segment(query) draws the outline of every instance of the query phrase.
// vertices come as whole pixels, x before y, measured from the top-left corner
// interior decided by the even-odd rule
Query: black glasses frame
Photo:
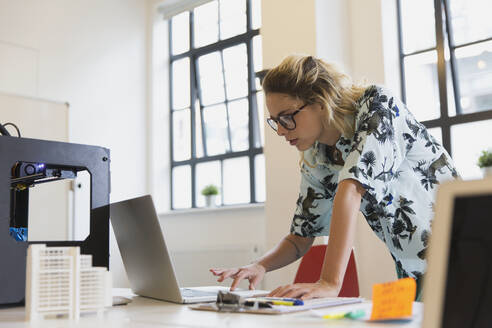
[[[304,109],[308,104],[309,103],[306,103],[298,109],[293,112],[294,113],[280,115],[276,118],[272,117],[267,118],[267,122],[271,128],[275,131],[278,131],[278,124],[282,125],[285,129],[290,130],[294,130],[296,127],[296,122],[294,118],[294,116]],[[287,124],[282,121],[282,117],[283,118],[290,120],[294,123],[294,126],[291,128],[286,125]]]

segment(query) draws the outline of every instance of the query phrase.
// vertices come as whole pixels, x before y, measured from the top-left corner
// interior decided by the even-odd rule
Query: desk
[[[302,312],[278,315],[243,314],[231,313],[221,313],[205,311],[197,311],[189,309],[187,305],[181,305],[135,296],[125,289],[115,289],[114,294],[131,298],[133,303],[123,306],[117,306],[107,310],[101,318],[95,314],[83,315],[79,322],[70,321],[66,319],[53,319],[41,321],[37,323],[24,321],[25,316],[23,307],[0,309],[0,327],[18,328],[23,327],[49,328],[66,327],[85,327],[89,328],[100,327],[108,328],[115,327],[130,327],[135,328],[152,327],[208,327],[212,328],[221,327],[242,327],[246,328],[281,327],[360,327],[369,327],[373,328],[382,327],[386,328],[403,327],[415,328],[420,327],[422,310],[422,303],[414,303],[415,319],[410,322],[398,323],[364,323],[359,321],[343,320],[325,320],[314,316],[309,312]],[[341,306],[337,309],[361,307],[370,310],[371,302],[366,302],[361,304]]]

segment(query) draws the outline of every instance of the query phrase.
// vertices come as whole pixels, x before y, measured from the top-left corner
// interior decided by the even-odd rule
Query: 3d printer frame
[[[44,243],[50,246],[79,246],[82,254],[92,254],[94,266],[103,266],[109,268],[109,221],[110,167],[110,150],[102,147],[34,139],[5,136],[0,136],[0,213],[0,305],[9,305],[23,302],[25,293],[25,281],[27,248],[30,243]],[[39,241],[33,242],[17,240],[10,235],[11,229],[15,224],[18,228],[27,228],[27,219],[28,188],[34,184],[45,183],[62,179],[76,177],[77,172],[87,170],[91,178],[90,217],[90,234],[84,241]],[[16,202],[12,202],[13,196],[18,198]],[[52,204],[57,204],[55,198]]]

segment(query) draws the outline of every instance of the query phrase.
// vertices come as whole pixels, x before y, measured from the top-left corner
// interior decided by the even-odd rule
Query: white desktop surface
[[[207,311],[198,311],[187,308],[188,306],[155,300],[134,295],[129,289],[114,289],[113,294],[133,298],[129,305],[115,306],[105,311],[100,318],[95,314],[87,314],[82,316],[78,322],[65,319],[50,319],[33,322],[25,321],[24,307],[6,308],[0,309],[0,327],[31,327],[42,328],[47,327],[51,328],[64,327],[102,327],[106,328],[115,327],[184,327],[243,327],[247,328],[278,327],[379,327],[389,328],[398,327],[421,327],[423,303],[415,303],[413,308],[414,314],[412,321],[387,323],[364,322],[352,320],[328,320],[317,317],[309,311],[278,315],[222,313]],[[370,314],[371,305],[370,301],[359,304],[346,305],[335,307],[340,311],[363,308]],[[316,309],[318,313],[326,313],[336,308]]]

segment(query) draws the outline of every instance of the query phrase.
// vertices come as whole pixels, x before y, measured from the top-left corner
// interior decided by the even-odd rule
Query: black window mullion
[[[196,120],[195,110],[196,88],[195,78],[196,76],[195,67],[194,63],[193,58],[189,58],[190,80],[190,112],[191,144],[191,159],[196,158],[196,128],[195,124]],[[196,166],[194,163],[191,167],[191,181],[192,203],[192,207],[196,207]],[[194,33],[193,29],[194,25],[193,18],[193,12],[191,12],[189,18],[189,28],[190,50],[194,40]]]
[[[194,45],[195,41],[194,24],[194,12],[193,10],[189,12],[189,26],[190,32],[189,30],[190,40],[190,44],[189,48],[191,52],[192,52],[195,47]]]
[[[229,104],[226,85],[225,69],[224,62],[223,54],[223,50],[222,50],[218,52],[220,53],[220,55],[222,72],[223,80],[224,81],[223,85],[225,100],[226,117],[227,129],[228,140],[229,148],[228,151],[226,148],[226,151],[232,152],[233,151],[231,134],[232,134],[231,130],[229,112]]]
[[[256,147],[256,140],[259,140],[261,145],[261,138],[258,134],[258,117],[254,100],[256,95],[253,96],[254,82],[255,76],[253,58],[253,37],[246,43],[247,51],[248,84],[248,112],[249,148],[251,149]],[[251,155],[249,156],[250,180],[250,202],[256,202],[256,189],[255,170],[256,172],[255,163],[255,156]],[[251,5],[251,0],[246,0],[247,32],[251,29],[252,24]]]
[[[447,124],[443,123],[445,124],[441,124],[441,130],[443,143],[443,147],[447,150],[450,155],[451,156],[452,156],[451,139],[451,125]]]
[[[212,107],[226,103],[224,101],[220,101],[218,102],[209,104],[205,107]],[[226,100],[229,102],[237,101],[235,100],[247,99],[247,96],[241,96],[239,97]]]
[[[192,202],[192,208],[197,207],[196,202],[196,165],[194,162],[191,166],[191,188],[192,196],[191,194]]]
[[[232,37],[227,39],[221,40],[215,43],[206,45],[202,47],[198,48],[193,48],[190,50],[180,54],[170,56],[172,60],[177,60],[181,58],[190,56],[194,56],[198,57],[209,53],[214,52],[220,49],[231,47],[239,44],[244,43],[255,36],[260,34],[259,29],[251,30],[243,34]]]
[[[451,72],[454,94],[454,99],[457,116],[458,115],[462,114],[461,102],[458,100],[461,98],[460,87],[458,82],[456,57],[455,54],[455,48],[454,41],[453,28],[451,25],[450,12],[448,0],[443,0],[443,4],[444,8],[445,16],[446,27],[448,43],[450,54],[450,64]]]
[[[221,204],[224,204],[224,172],[223,165],[224,167],[223,160],[221,160],[220,163],[220,176],[222,189],[220,193],[221,197]]]
[[[430,128],[444,126],[448,125],[449,126],[469,123],[488,120],[492,120],[492,108],[491,110],[483,111],[468,113],[460,115],[453,116],[442,119],[442,118],[421,122]]]
[[[200,163],[213,161],[220,160],[224,160],[233,158],[244,157],[250,155],[257,155],[263,153],[263,148],[256,148],[248,150],[235,152],[231,153],[227,153],[199,158],[187,160],[177,161],[172,163],[173,167],[185,165],[191,165],[195,163]]]
[[[249,155],[249,159],[250,187],[250,202],[257,202],[256,197],[256,193],[255,168],[255,156],[253,155]]]
[[[205,157],[208,156],[208,152],[206,144],[207,138],[206,128],[205,124],[204,115],[204,108],[202,100],[202,94],[200,82],[199,73],[198,58],[193,58],[193,62],[194,64],[193,66],[195,70],[195,80],[192,82],[195,83],[197,92],[196,94],[199,100],[200,116],[202,128],[201,130],[202,134],[202,140],[203,152]]]
[[[478,44],[487,42],[492,41],[492,37],[488,37],[488,38],[478,40],[470,41],[472,42],[467,42],[462,44],[456,45],[455,46],[456,50],[458,48],[467,47],[469,46]]]
[[[196,103],[197,98],[198,100],[200,116],[201,129],[202,139],[202,151],[204,156],[207,156],[206,139],[206,133],[205,128],[202,101],[201,103],[200,85],[198,76],[199,76],[197,57],[192,52],[190,55],[190,61],[192,64],[192,69],[194,74],[194,78],[191,82],[195,90],[195,96],[193,100]],[[192,10],[190,13],[190,49],[193,50],[194,48],[194,41],[195,37],[194,30],[194,13]]]
[[[408,53],[404,53],[402,48],[402,50],[401,53],[406,57],[420,54],[425,53],[436,50],[436,47],[429,47],[431,48],[422,49],[414,51]]]
[[[202,144],[204,157],[208,157],[207,142],[207,134],[204,117],[204,108],[202,100],[202,95],[199,75],[200,73],[198,62],[199,54],[195,51],[194,44],[194,30],[193,32],[193,46],[190,50],[190,55],[193,59],[194,66],[195,72],[195,78],[194,82],[197,90],[196,96],[197,95],[199,103],[200,113],[201,126],[202,140]],[[194,12],[191,12],[193,18],[191,21],[194,27]]]
[[[447,90],[445,52],[444,36],[445,30],[443,24],[443,13],[442,0],[434,0],[436,33],[436,42],[438,59],[437,63],[438,77],[440,108],[441,118],[444,119],[448,117]],[[451,154],[451,145],[449,127],[443,127],[442,129],[443,145],[447,151]]]
[[[246,0],[246,29],[249,33],[250,30],[252,30],[252,7],[251,0]]]

